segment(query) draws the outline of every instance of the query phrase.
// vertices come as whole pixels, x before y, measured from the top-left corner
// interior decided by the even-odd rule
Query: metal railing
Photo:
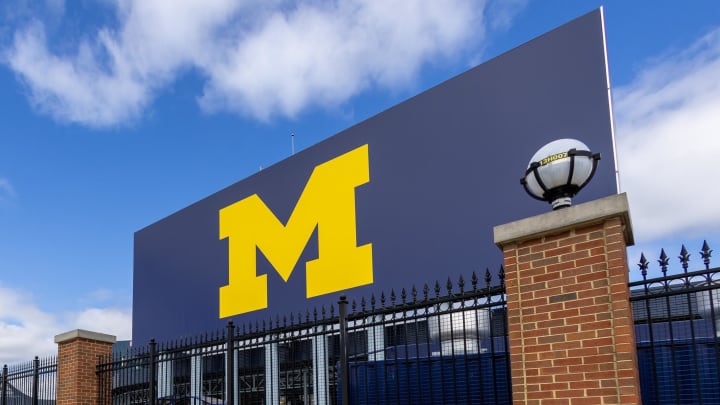
[[[100,388],[99,404],[372,404],[505,404],[510,402],[511,394],[503,272],[500,270],[499,286],[492,286],[490,272],[481,280],[473,274],[468,284],[461,277],[456,284],[448,280],[443,289],[439,282],[432,288],[426,285],[420,291],[414,288],[348,302],[342,298],[338,304],[239,327],[231,323],[222,331],[188,340],[158,344],[153,341],[144,347],[103,359],[97,369]]]
[[[504,283],[504,272],[500,269],[500,286],[492,287],[490,273],[486,272],[485,281],[480,281],[474,273],[468,286],[461,277],[455,286],[449,279],[443,290],[438,282],[432,290],[426,286],[420,291],[413,288],[409,293],[403,289],[398,296],[391,290],[388,306],[385,295],[381,295],[379,302],[372,297],[369,304],[362,300],[359,309],[353,301],[352,312],[348,317],[349,357],[349,395],[351,404],[505,404],[511,401],[511,390],[507,335],[507,320]]]
[[[2,370],[2,374],[0,377],[0,405],[48,405],[55,404],[56,390],[57,363],[55,357],[51,357],[42,359],[36,357],[33,361],[9,366],[5,365]]]
[[[511,392],[504,276],[501,268],[495,285],[489,271],[481,281],[474,273],[467,284],[462,278],[444,283],[347,301],[344,296],[334,305],[240,326],[229,323],[224,330],[190,339],[150,344],[101,359],[97,369],[100,404],[376,404],[510,404]],[[689,271],[691,254],[683,246],[678,257],[682,270],[672,275],[669,256],[662,250],[658,260],[659,276],[649,277],[652,265],[642,254],[638,267],[643,280],[629,283],[634,321],[643,404],[689,403],[698,404],[720,404],[720,268],[710,266],[712,251],[705,242],[700,252],[703,269]],[[4,367],[0,376],[0,405],[27,404],[54,404],[57,368],[55,357]]]
[[[638,264],[643,280],[630,283],[632,308],[634,317],[642,400],[644,404],[690,403],[695,404],[720,404],[720,268],[710,268],[710,260],[712,251],[705,241],[700,254],[704,269],[696,271],[688,271],[691,256],[683,245],[678,258],[683,271],[676,274],[668,274],[670,259],[663,249],[657,262],[663,276],[648,278],[650,263],[643,253]]]

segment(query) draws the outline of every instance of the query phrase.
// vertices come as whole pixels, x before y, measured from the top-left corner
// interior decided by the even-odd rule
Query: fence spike
[[[401,298],[402,304],[406,304],[406,300],[407,296],[406,289],[404,288],[402,288],[401,293]]]
[[[465,285],[464,279],[462,275],[459,276],[458,285],[460,294],[463,294],[464,292],[464,283]]]
[[[326,310],[324,305],[322,306],[321,307],[321,319],[324,320],[326,319]]]
[[[472,290],[475,291],[477,290],[477,284],[479,280],[475,271],[473,270],[471,277],[471,280]]]
[[[435,294],[435,298],[438,299],[440,294],[441,288],[438,280],[436,280],[434,290]]]
[[[452,282],[450,278],[451,277],[448,277],[446,285],[447,293],[448,296],[452,295]]]
[[[505,274],[504,265],[501,265],[499,270],[498,275],[500,281],[501,287],[505,288]]]
[[[489,289],[492,278],[489,268],[486,268],[485,277],[486,288]]]
[[[412,287],[411,293],[412,295],[412,302],[415,303],[417,302],[417,293],[418,293],[416,288],[414,284]]]
[[[334,304],[330,304],[330,308],[329,313],[330,311],[330,317],[331,319],[334,318],[335,309],[335,305]]]
[[[375,293],[371,294],[370,305],[371,303],[371,310],[374,310],[376,306],[376,299],[374,294]]]
[[[712,249],[710,249],[708,244],[706,240],[704,240],[701,252],[700,253],[707,271],[709,268],[711,255],[712,253]]]
[[[643,278],[643,280],[646,280],[647,276],[647,271],[649,264],[649,263],[642,252],[641,253],[641,257],[639,262],[638,265],[641,271],[641,274]]]
[[[429,291],[429,287],[427,283],[424,283],[423,290],[423,302],[428,301]]]
[[[356,313],[357,308],[357,304],[355,299],[353,299],[351,303],[351,313]]]
[[[394,306],[395,306],[396,296],[394,289],[395,288],[391,288],[391,292],[390,297],[391,305]]]
[[[381,294],[380,300],[381,308],[384,308],[386,300],[384,290]]]
[[[659,258],[658,262],[661,267],[661,270],[663,274],[664,278],[667,274],[667,270],[669,263],[669,258],[663,248],[662,250],[661,248],[660,260]]]
[[[689,260],[691,255],[688,252],[684,244],[683,243],[679,258],[685,273],[687,273],[688,265]]]

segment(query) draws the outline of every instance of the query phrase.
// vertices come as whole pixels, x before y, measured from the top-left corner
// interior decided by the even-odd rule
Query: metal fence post
[[[0,400],[0,405],[7,405],[7,390],[8,370],[8,366],[4,364],[3,368],[2,381],[2,385],[0,388],[2,392],[2,394]]]
[[[39,359],[36,355],[33,361],[33,368],[32,391],[32,405],[38,405],[39,389]]]
[[[349,405],[349,378],[348,355],[347,315],[347,306],[348,302],[345,295],[341,295],[338,303],[339,307],[339,315],[340,343],[340,359],[341,393],[342,405]]]
[[[234,405],[235,402],[234,397],[234,375],[235,371],[234,358],[234,325],[232,321],[229,321],[227,325],[226,355],[226,395],[225,404]]]
[[[149,349],[150,365],[149,392],[149,405],[156,405],[157,401],[156,389],[157,381],[157,370],[156,347],[156,342],[154,338],[150,340]]]

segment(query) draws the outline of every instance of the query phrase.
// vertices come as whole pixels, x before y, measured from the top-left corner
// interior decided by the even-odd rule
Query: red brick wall
[[[112,343],[96,341],[82,337],[59,343],[58,348],[57,400],[57,405],[93,405],[97,404],[99,384],[96,372],[99,356],[109,356],[112,351]]]
[[[628,272],[623,225],[620,218],[611,218],[597,224],[577,226],[577,228],[524,241],[511,242],[502,246],[505,266],[508,307],[510,351],[514,404],[640,404],[640,394],[632,314],[629,301]]]

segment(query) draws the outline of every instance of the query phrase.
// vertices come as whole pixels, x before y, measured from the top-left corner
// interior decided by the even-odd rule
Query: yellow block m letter
[[[364,145],[315,167],[286,225],[282,224],[256,193],[219,211],[220,239],[228,238],[229,256],[228,285],[221,287],[219,293],[219,314],[221,318],[267,308],[267,274],[257,275],[256,264],[256,247],[261,251],[283,280],[287,281],[314,230],[318,228],[318,259],[306,262],[306,294],[308,298],[373,283],[372,254],[372,244],[357,246],[356,233],[355,188],[369,181],[368,146]]]

